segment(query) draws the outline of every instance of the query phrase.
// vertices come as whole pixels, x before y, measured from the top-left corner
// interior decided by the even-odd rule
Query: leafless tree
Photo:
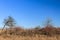
[[[48,27],[52,26],[52,22],[51,18],[48,18],[45,23],[45,26]]]
[[[10,16],[7,17],[9,18],[4,19],[4,25],[3,29],[2,30],[6,27],[5,26],[8,26],[10,28],[14,27],[15,25],[16,24],[14,19]]]

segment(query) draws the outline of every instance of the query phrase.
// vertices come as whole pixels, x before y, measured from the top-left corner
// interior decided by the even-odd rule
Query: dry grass
[[[34,29],[34,30],[23,30],[23,29],[19,29],[19,28],[16,29],[16,28],[10,31],[10,30],[8,30],[6,31],[4,30],[2,31],[0,30],[1,32],[0,32],[1,34],[0,34],[0,40],[60,40],[60,33],[58,35],[54,34],[56,30],[52,30],[52,32],[49,31],[51,28],[48,29],[48,28],[47,29],[46,28],[41,30],[41,29],[37,30],[37,29]],[[52,33],[52,36],[49,35],[45,35],[47,32]],[[40,32],[43,33],[43,35],[42,34],[40,34]],[[60,32],[60,29],[57,32]],[[12,33],[11,35],[10,33]],[[6,33],[6,32],[8,32]],[[17,34],[17,33],[19,33]],[[45,32],[45,33],[44,32]],[[54,35],[53,35],[54,34]],[[33,35],[33,36],[32,35]]]
[[[8,35],[3,36],[5,35],[1,36],[0,35],[0,40],[60,40],[60,36],[55,36],[50,37],[48,36],[42,35],[38,36],[40,35],[32,36],[20,36],[14,35],[8,36],[10,35],[6,36]]]

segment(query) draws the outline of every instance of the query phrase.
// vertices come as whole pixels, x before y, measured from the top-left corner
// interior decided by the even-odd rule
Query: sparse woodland
[[[4,26],[0,33],[0,35],[1,39],[0,40],[56,40],[60,40],[60,28],[56,27],[55,28],[52,24],[51,26],[49,19],[47,22],[46,26],[42,28],[38,27],[37,27],[30,29],[25,29],[17,26],[16,28],[15,24],[16,24],[12,17],[8,17],[8,19],[5,19],[4,22]],[[4,27],[8,26],[8,28],[7,29]],[[4,30],[4,28],[5,28],[5,29]]]

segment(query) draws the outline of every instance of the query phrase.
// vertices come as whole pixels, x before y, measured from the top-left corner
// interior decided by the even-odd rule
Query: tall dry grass
[[[60,40],[60,28],[56,28],[47,27],[43,28],[39,29],[40,28],[36,29],[34,29],[28,30],[30,29],[26,30],[19,28],[14,28],[13,30],[9,30],[9,28],[7,31],[5,30],[2,31],[1,29],[2,32],[0,34],[0,40]]]
[[[40,35],[30,36],[20,36],[14,35],[16,36],[12,35],[10,36],[0,36],[0,40],[60,40],[60,36],[55,36],[49,37],[45,35],[42,35],[38,36]]]

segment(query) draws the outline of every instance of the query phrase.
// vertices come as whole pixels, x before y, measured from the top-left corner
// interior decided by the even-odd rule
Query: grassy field
[[[60,40],[60,28],[56,28],[46,27],[47,28],[38,29],[40,28],[36,29],[34,29],[28,30],[30,29],[26,30],[19,28],[13,28],[13,30],[8,30],[10,29],[6,30],[2,30],[4,31],[0,30],[0,40]]]
[[[8,36],[10,35],[6,36],[8,35],[2,35],[1,37],[0,35],[0,40],[60,40],[60,36],[54,36],[50,37],[45,35],[42,35],[38,36],[40,35],[32,36],[20,36],[14,35]]]

